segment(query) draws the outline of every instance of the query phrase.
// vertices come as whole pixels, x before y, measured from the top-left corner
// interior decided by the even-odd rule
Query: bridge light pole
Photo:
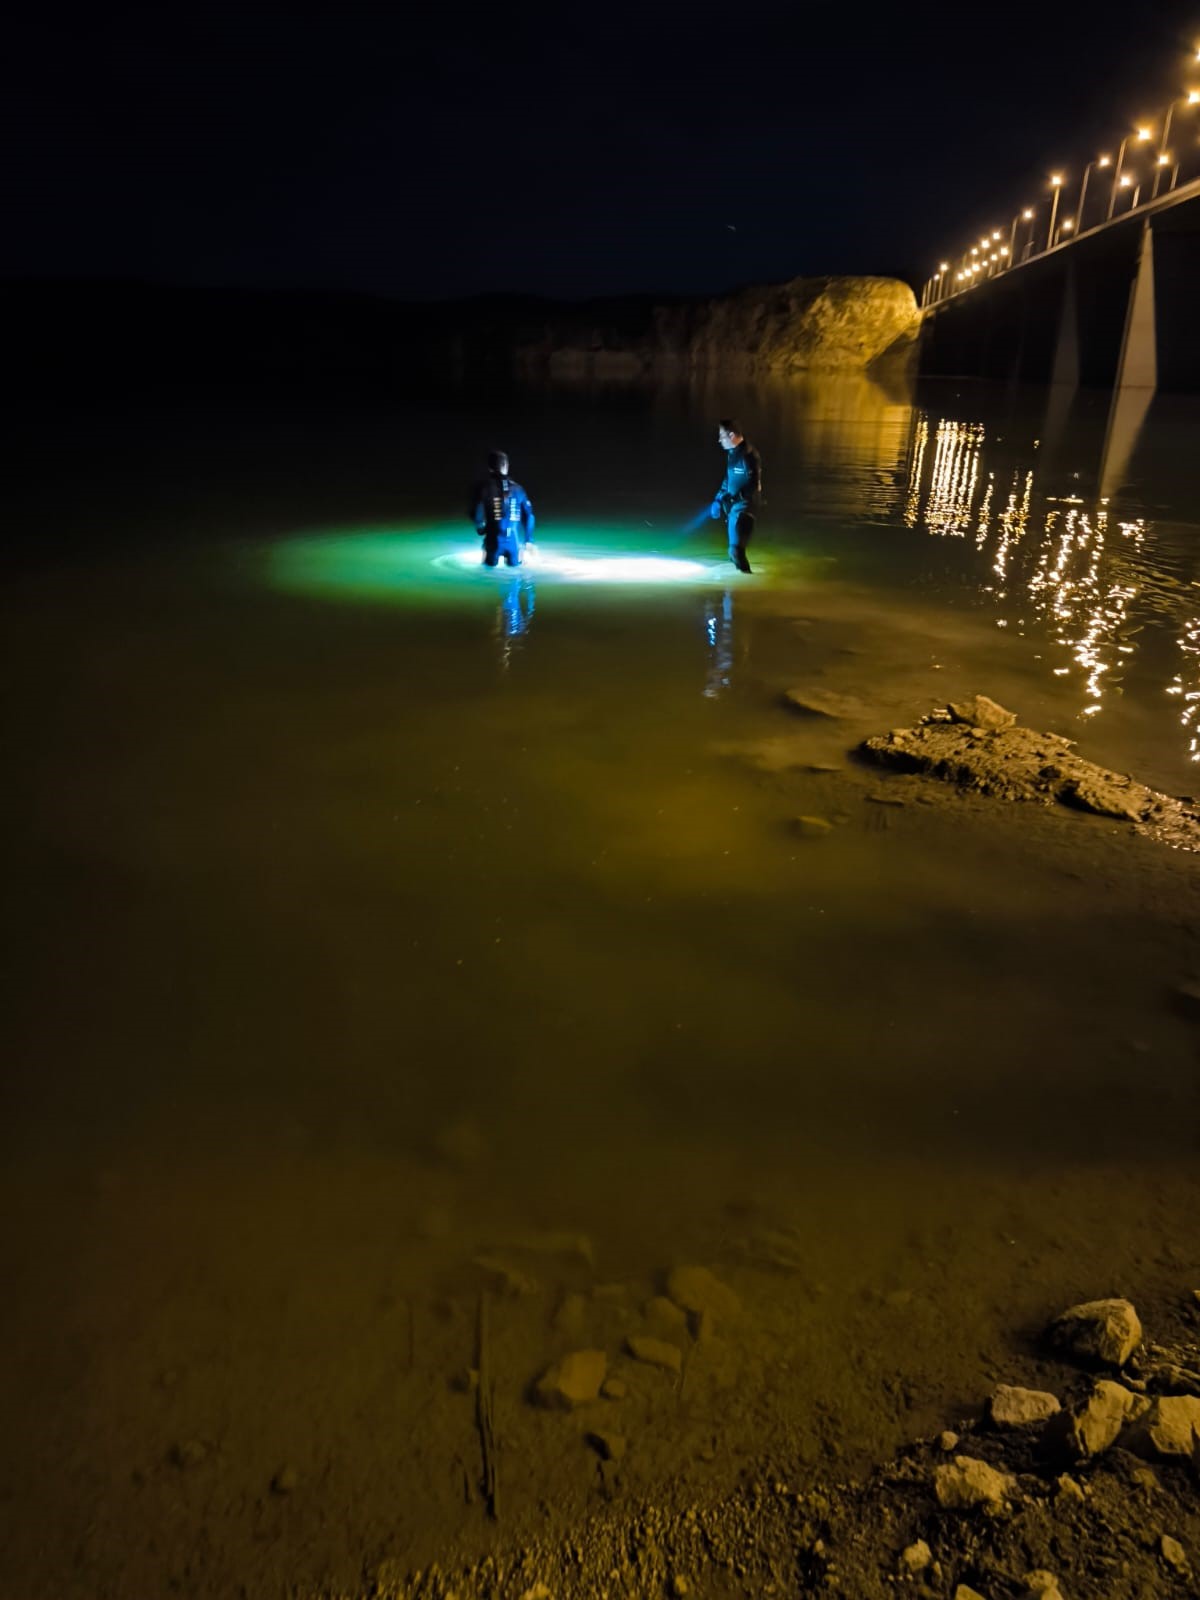
[[[1193,107],[1200,103],[1200,91],[1191,90],[1184,96],[1177,97],[1167,108],[1165,115],[1157,165],[1160,169],[1170,165],[1170,153],[1167,148],[1174,112],[1178,106]],[[1160,172],[1156,170],[1152,197],[1158,196]],[[1178,162],[1169,188],[1174,189],[1178,170]]]
[[[1053,174],[1049,180],[1053,190],[1053,199],[1047,236],[1046,250],[1050,249],[1055,241],[1054,237],[1055,225],[1063,181],[1061,174]]]
[[[1129,185],[1122,182],[1122,171],[1125,153],[1129,140],[1135,135],[1127,134],[1120,145],[1106,220],[1111,220],[1115,209],[1118,187],[1126,187]],[[1143,143],[1151,138],[1151,129],[1144,127],[1139,127],[1136,131],[1136,138]]]
[[[1018,224],[1021,220],[1031,221],[1034,214],[1032,208],[1026,208],[1013,218],[1010,231],[1010,237],[1008,249],[1008,255],[1011,264],[1016,262],[1016,256],[1015,243]]]
[[[1107,155],[1103,155],[1087,163],[1083,175],[1079,200],[1074,221],[1074,231],[1078,232],[1082,230],[1084,209],[1090,175],[1094,168],[1107,168],[1111,163],[1111,158]]]

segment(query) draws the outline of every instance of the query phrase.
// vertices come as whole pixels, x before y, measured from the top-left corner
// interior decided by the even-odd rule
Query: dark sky
[[[95,6],[85,19],[42,6],[5,30],[2,183],[5,276],[131,277],[169,282],[356,289],[414,298],[521,290],[570,297],[634,290],[696,292],[823,271],[921,273],[986,227],[1003,226],[1055,165],[1077,163],[1190,82],[1186,63],[1200,41],[1200,4],[992,4],[950,0],[906,6],[827,0],[715,10],[648,2],[496,8],[483,22],[459,4],[274,7],[213,5]]]

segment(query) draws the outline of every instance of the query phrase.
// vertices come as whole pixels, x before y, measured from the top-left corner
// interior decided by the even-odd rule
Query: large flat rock
[[[990,728],[948,720],[948,709],[911,728],[900,728],[866,739],[858,749],[864,757],[894,771],[922,774],[953,786],[1003,800],[1058,805],[1127,823],[1135,830],[1176,847],[1200,851],[1200,810],[1193,803],[1158,793],[1127,775],[1110,771],[1075,754],[1069,739],[1016,726],[995,726],[1008,712],[988,700]]]

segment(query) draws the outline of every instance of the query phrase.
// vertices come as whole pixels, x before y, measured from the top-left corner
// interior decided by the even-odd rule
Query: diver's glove
[[[711,504],[709,510],[709,515],[712,520],[720,520],[725,515],[723,502],[721,498],[716,498]]]

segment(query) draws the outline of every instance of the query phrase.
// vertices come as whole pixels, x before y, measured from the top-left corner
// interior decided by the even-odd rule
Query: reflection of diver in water
[[[704,612],[704,629],[709,652],[708,672],[703,693],[706,698],[716,698],[731,685],[733,661],[733,594],[727,588],[719,600],[714,596],[706,596]]]
[[[535,609],[535,585],[530,578],[522,576],[508,581],[505,592],[497,611],[494,635],[499,644],[501,668],[509,667],[514,648],[530,630]]]

